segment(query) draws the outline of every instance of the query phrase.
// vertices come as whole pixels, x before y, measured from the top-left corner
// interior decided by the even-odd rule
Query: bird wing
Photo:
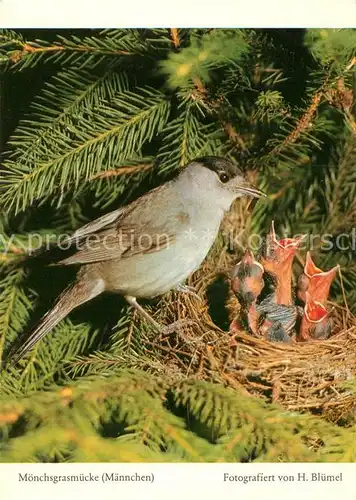
[[[57,265],[84,264],[122,258],[127,258],[139,253],[149,253],[158,251],[172,244],[175,240],[177,231],[184,230],[184,226],[188,224],[190,218],[184,209],[182,201],[172,199],[172,193],[167,193],[167,188],[161,187],[153,190],[129,205],[109,213],[78,229],[67,241],[78,249],[74,254],[58,262]],[[166,210],[168,201],[178,207],[177,215],[173,217],[168,216]],[[160,200],[161,210],[157,210],[157,196]]]

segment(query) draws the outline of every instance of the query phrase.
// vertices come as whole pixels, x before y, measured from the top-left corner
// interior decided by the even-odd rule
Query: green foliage
[[[209,145],[206,140],[207,136],[211,135],[211,128],[203,124],[197,112],[192,105],[185,107],[178,118],[169,122],[162,132],[163,137],[162,144],[157,156],[162,166],[162,171],[175,169],[177,166],[182,167],[188,163],[189,159],[207,154]]]
[[[238,63],[244,54],[248,51],[249,47],[242,30],[221,30],[215,29],[206,34],[194,33],[192,34],[189,46],[185,47],[180,51],[169,55],[168,59],[162,63],[162,68],[167,77],[167,83],[173,88],[186,86],[188,82],[194,82],[194,79],[200,79],[205,83],[209,83],[211,79],[210,71],[219,69],[220,67]]]
[[[10,271],[5,274],[0,282],[0,357],[2,357],[5,340],[10,341],[14,341],[16,337],[25,326],[31,311],[31,302],[21,286],[23,286],[24,270],[20,268]]]
[[[33,148],[33,157],[27,156],[29,164],[18,163],[16,157],[4,162],[3,171],[6,176],[4,181],[5,193],[2,198],[4,204],[11,208],[15,205],[15,211],[23,210],[35,200],[73,185],[78,186],[109,165],[132,157],[146,142],[151,140],[154,134],[160,131],[166,123],[169,111],[169,103],[161,92],[150,89],[137,89],[137,93],[123,91],[112,97],[110,103],[100,103],[97,107],[92,106],[90,112],[84,107],[81,114],[75,113],[71,122],[66,124],[61,131],[54,125],[53,135],[49,137],[50,142],[45,138],[44,143],[36,141],[38,146]],[[36,131],[36,124],[31,122],[27,125]],[[19,155],[23,155],[23,149],[18,148]],[[27,136],[26,130],[21,132]],[[26,149],[26,143],[22,146]]]
[[[242,461],[257,462],[282,461],[351,461],[355,459],[354,431],[338,429],[318,419],[285,412],[277,406],[267,406],[259,400],[216,385],[194,381],[188,381],[171,384],[142,372],[130,372],[114,377],[82,378],[80,382],[68,385],[60,390],[56,389],[22,398],[0,401],[0,430],[2,437],[0,461],[5,462],[105,461],[200,462]]]
[[[314,57],[320,61],[324,65],[333,64],[340,68],[344,68],[345,60],[350,59],[355,55],[356,39],[356,29],[308,29],[305,41]]]
[[[287,112],[284,108],[284,98],[280,91],[267,90],[261,92],[258,96],[256,102],[256,109],[255,116],[256,120],[266,120],[269,122],[275,119],[283,113],[287,114]]]
[[[0,159],[0,355],[39,318],[73,276],[66,270],[45,267],[41,260],[27,259],[34,233],[45,239],[72,232],[84,222],[116,208],[164,180],[194,157],[211,154],[228,156],[254,175],[256,183],[269,194],[269,199],[257,203],[248,231],[264,235],[274,218],[278,234],[330,234],[333,242],[344,232],[351,234],[355,224],[355,119],[354,110],[355,30],[326,30],[286,31],[198,29],[113,30],[65,35],[50,31],[46,40],[28,39],[28,32],[4,30],[0,33],[0,67],[4,95],[13,97],[0,112],[9,119],[3,126],[6,143]],[[150,327],[132,316],[132,310],[117,297],[104,297],[75,312],[55,328],[16,368],[10,367],[1,374],[0,422],[3,434],[0,443],[0,459],[4,461],[305,461],[345,461],[354,459],[354,430],[338,428],[319,419],[290,412],[225,388],[196,380],[181,380],[182,372],[164,364],[157,352]],[[312,254],[322,269],[340,263],[349,307],[356,311],[356,267],[353,248],[327,250],[315,239]],[[332,298],[341,303],[341,283],[336,280]],[[158,302],[146,306],[153,311],[163,304]]]
[[[143,48],[137,30],[128,30],[115,33],[109,32],[107,34],[103,33],[99,38],[94,36],[81,38],[76,36],[68,38],[59,35],[54,42],[37,39],[29,43],[24,41],[23,37],[15,32],[10,30],[4,30],[0,36],[0,55],[2,55],[2,62],[5,68],[10,68],[14,70],[22,70],[42,63],[48,63],[52,62],[63,65],[74,65],[81,69],[88,67],[95,67],[104,61],[105,57],[128,56],[133,55],[140,52]]]

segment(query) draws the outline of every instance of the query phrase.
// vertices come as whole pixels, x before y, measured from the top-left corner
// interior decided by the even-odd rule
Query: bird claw
[[[184,328],[184,327],[191,326],[196,323],[195,322],[195,321],[188,319],[184,319],[186,320],[178,320],[170,324],[165,326],[161,326],[160,329],[161,337],[163,337],[175,332],[179,334],[183,334]]]
[[[189,295],[194,296],[197,300],[202,301],[202,299],[195,291],[193,287],[186,285],[179,285],[176,287],[176,291],[188,294]]]

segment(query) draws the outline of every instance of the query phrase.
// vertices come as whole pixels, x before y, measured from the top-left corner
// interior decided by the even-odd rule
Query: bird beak
[[[308,294],[315,300],[324,303],[328,300],[329,293],[331,285],[336,276],[337,272],[339,269],[339,265],[336,266],[328,271],[323,271],[315,265],[311,257],[310,251],[308,252],[304,269],[304,274],[308,281]],[[304,295],[302,292],[302,300],[306,301]]]
[[[238,192],[243,194],[244,195],[248,195],[256,198],[265,197],[267,198],[267,195],[262,191],[257,188],[251,184],[250,183],[246,183],[246,184],[238,186],[237,190]]]
[[[294,257],[299,247],[305,236],[301,236],[294,238],[289,238],[277,239],[274,226],[274,221],[272,221],[271,229],[267,235],[265,243],[262,248],[260,257],[260,261],[265,271],[266,272],[273,275],[276,280],[276,300],[278,304],[288,305],[292,305],[292,266]]]

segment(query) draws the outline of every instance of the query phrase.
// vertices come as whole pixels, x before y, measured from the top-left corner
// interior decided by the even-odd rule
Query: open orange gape
[[[251,334],[271,341],[282,342],[317,340],[323,340],[329,337],[332,331],[332,320],[327,306],[327,302],[331,284],[335,277],[339,266],[324,272],[315,265],[308,251],[303,272],[299,279],[295,294],[292,289],[292,268],[294,257],[304,237],[277,239],[273,221],[271,228],[256,258],[251,250],[247,250],[241,261],[233,267],[230,273],[231,285],[241,307],[238,317],[234,319],[230,326],[230,331],[245,331]]]

